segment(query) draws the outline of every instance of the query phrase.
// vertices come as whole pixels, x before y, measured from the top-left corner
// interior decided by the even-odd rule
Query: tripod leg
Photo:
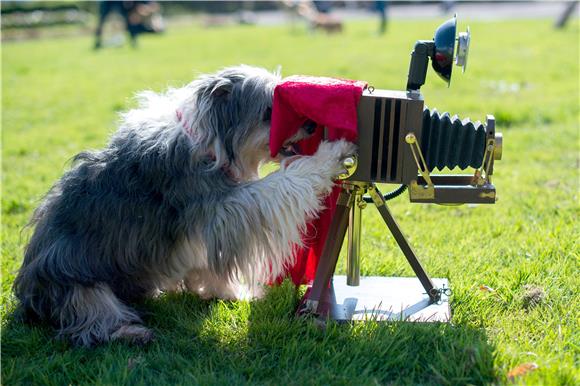
[[[352,286],[359,286],[360,282],[360,266],[361,234],[362,208],[366,205],[362,198],[364,191],[355,191],[354,204],[350,210],[349,218],[348,233],[347,240],[348,238],[347,269],[347,285]]]
[[[352,201],[353,195],[348,191],[343,189],[338,197],[336,209],[318,265],[312,287],[305,303],[305,312],[318,313],[320,303],[323,299],[331,278],[334,272],[344,238],[348,225],[349,212],[352,205]]]
[[[377,208],[406,258],[433,303],[439,300],[440,296],[438,289],[434,287],[433,283],[419,261],[416,255],[386,205],[386,203],[382,195],[374,183],[368,190]]]

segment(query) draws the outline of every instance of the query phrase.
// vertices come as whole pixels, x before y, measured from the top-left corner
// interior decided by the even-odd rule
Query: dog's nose
[[[315,122],[311,120],[307,120],[303,125],[302,127],[308,135],[310,135],[314,133],[316,129],[317,125],[316,122]]]

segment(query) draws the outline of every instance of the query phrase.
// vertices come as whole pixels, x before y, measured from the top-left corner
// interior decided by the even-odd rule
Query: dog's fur
[[[128,303],[161,290],[175,289],[181,284],[204,297],[240,298],[240,283],[245,283],[251,295],[262,284],[279,275],[292,260],[292,251],[299,243],[307,221],[321,209],[321,199],[331,191],[334,177],[342,171],[340,160],[353,152],[353,145],[342,141],[322,143],[315,155],[282,160],[278,171],[259,180],[258,169],[261,163],[270,160],[268,148],[269,132],[268,109],[272,107],[273,90],[280,77],[258,68],[240,66],[203,76],[186,86],[159,94],[146,92],[139,95],[140,106],[122,115],[120,127],[104,150],[79,153],[74,159],[73,167],[54,185],[33,215],[31,223],[35,228],[25,252],[24,261],[14,285],[24,316],[51,323],[61,335],[76,344],[87,346],[120,338],[138,342],[147,342],[153,336]],[[292,140],[298,140],[305,135],[302,129]]]

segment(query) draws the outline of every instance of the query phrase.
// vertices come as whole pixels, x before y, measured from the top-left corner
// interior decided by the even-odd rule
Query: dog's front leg
[[[222,277],[241,276],[247,284],[253,285],[270,280],[278,276],[291,261],[295,246],[299,245],[308,220],[315,217],[322,208],[322,199],[331,191],[334,184],[333,179],[343,171],[342,160],[353,153],[355,149],[353,144],[342,140],[334,142],[323,142],[316,153],[312,156],[301,157],[287,165],[283,164],[279,170],[258,181],[242,184],[238,187],[214,208],[212,219],[204,231],[204,239],[207,249],[208,266],[211,271]]]

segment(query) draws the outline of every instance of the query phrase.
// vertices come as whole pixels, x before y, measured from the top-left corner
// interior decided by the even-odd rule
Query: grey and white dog
[[[237,298],[257,295],[261,285],[278,276],[293,259],[292,252],[299,243],[306,224],[321,208],[321,200],[333,188],[333,178],[342,172],[341,160],[354,152],[353,145],[344,141],[323,142],[314,155],[288,158],[279,155],[280,169],[260,179],[258,175],[259,165],[269,160],[269,124],[274,88],[280,77],[260,68],[237,66],[201,77],[184,87],[159,94],[148,92],[139,94],[139,107],[122,114],[120,127],[104,150],[83,152],[74,157],[73,167],[56,182],[34,213],[31,222],[35,228],[25,252],[24,261],[14,285],[21,309],[29,319],[47,321],[58,330],[58,335],[69,339],[75,344],[87,346],[116,339],[126,339],[140,344],[153,338],[130,303],[145,296],[185,287],[203,297]],[[309,134],[303,127],[287,144],[287,148]]]

